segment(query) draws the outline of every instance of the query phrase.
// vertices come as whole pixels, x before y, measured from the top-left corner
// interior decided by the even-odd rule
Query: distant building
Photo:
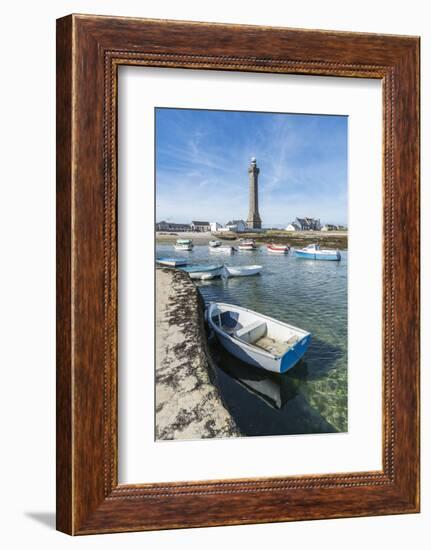
[[[304,218],[297,218],[286,227],[286,231],[321,231],[321,226],[320,219],[309,218],[308,217]]]
[[[327,231],[334,231],[339,230],[339,226],[331,224],[325,224],[322,228],[321,230],[326,232]]]
[[[226,229],[227,227],[229,231],[236,232],[245,232],[247,229],[247,223],[243,220],[231,220],[233,221],[229,221],[226,225]]]
[[[300,227],[294,222],[291,223],[286,226],[286,231],[300,231]]]
[[[211,222],[210,225],[211,232],[216,232],[221,230],[222,229],[222,225],[217,222]]]
[[[188,224],[175,223],[163,221],[156,223],[155,226],[156,231],[173,232],[181,232],[190,231],[192,227]]]
[[[211,230],[211,227],[209,222],[205,221],[192,221],[191,224],[191,229],[192,231],[201,232],[207,232]]]

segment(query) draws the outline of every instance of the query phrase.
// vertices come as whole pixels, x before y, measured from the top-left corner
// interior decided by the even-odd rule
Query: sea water
[[[347,398],[347,338],[348,334],[347,297],[347,272],[348,256],[347,251],[341,251],[341,262],[297,259],[291,251],[287,256],[268,253],[265,246],[261,246],[255,251],[243,251],[230,255],[210,251],[208,246],[196,245],[191,253],[175,253],[171,245],[157,245],[156,256],[171,256],[186,257],[189,263],[208,264],[249,265],[257,264],[263,267],[260,275],[207,281],[195,281],[206,303],[219,301],[240,305],[308,331],[312,334],[311,344],[303,359],[292,369],[283,375],[276,375],[250,366],[234,358],[215,341],[211,340],[210,349],[218,383],[224,402],[242,433],[248,436],[339,432],[348,431]]]

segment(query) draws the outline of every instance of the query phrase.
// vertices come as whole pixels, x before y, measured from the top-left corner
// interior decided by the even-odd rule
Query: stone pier
[[[156,439],[161,440],[233,437],[241,434],[224,405],[216,384],[215,373],[210,365],[203,319],[203,305],[197,289],[186,273],[172,269],[156,269]]]

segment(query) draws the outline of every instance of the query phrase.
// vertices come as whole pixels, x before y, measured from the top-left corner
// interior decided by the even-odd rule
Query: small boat
[[[174,246],[175,250],[180,251],[191,251],[193,248],[193,244],[192,240],[188,239],[177,239],[176,243]]]
[[[304,248],[294,250],[295,254],[298,258],[316,260],[341,261],[341,255],[338,250],[321,249],[319,245],[314,244],[310,244]]]
[[[219,253],[230,254],[234,253],[235,249],[231,246],[219,246],[217,247],[213,247],[209,249],[210,252]]]
[[[217,240],[210,240],[209,242],[209,246],[212,248],[216,248],[221,246],[221,241]]]
[[[257,247],[254,240],[252,239],[241,239],[238,245],[238,249],[243,251],[246,250],[246,251],[251,250],[255,250],[258,248]]]
[[[156,263],[162,265],[172,267],[178,267],[187,265],[187,259],[177,258],[161,257],[156,259]]]
[[[268,252],[276,254],[286,254],[290,251],[288,250],[290,249],[288,245],[272,244],[268,244],[267,247]]]
[[[296,365],[307,351],[311,338],[311,334],[301,329],[239,306],[229,304],[212,302],[209,306],[207,312],[207,322],[224,348],[237,358],[253,366],[277,373],[284,373]]]
[[[221,276],[223,273],[223,265],[192,265],[185,267],[181,268],[181,270],[187,273],[190,277],[192,279],[208,280],[217,277]]]
[[[263,266],[257,265],[249,265],[243,266],[245,265],[233,266],[225,265],[226,275],[229,277],[234,277],[249,276],[258,274],[262,270]]]

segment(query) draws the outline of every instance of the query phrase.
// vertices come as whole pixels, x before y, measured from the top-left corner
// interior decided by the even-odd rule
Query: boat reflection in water
[[[276,374],[246,364],[233,356],[222,347],[215,339],[211,338],[209,348],[216,370],[218,383],[221,389],[225,404],[241,432],[246,436],[281,435],[315,433],[332,433],[338,431],[313,408],[309,404],[302,391],[308,375],[305,360],[299,363],[286,374]]]
[[[261,399],[275,409],[280,409],[292,398],[297,394],[297,385],[295,385],[294,380],[285,376],[277,375],[273,375],[260,369],[249,366],[236,366],[233,362],[227,365],[219,365],[222,370],[247,390]]]

